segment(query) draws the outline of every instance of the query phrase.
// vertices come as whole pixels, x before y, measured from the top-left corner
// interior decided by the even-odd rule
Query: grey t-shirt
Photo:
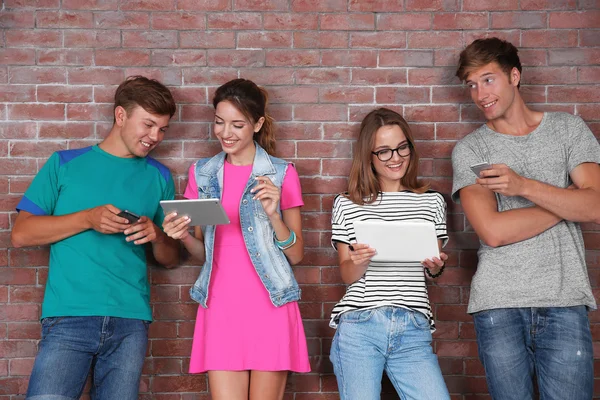
[[[581,230],[577,222],[561,221],[557,225],[534,237],[514,244],[492,248],[482,242],[478,251],[479,261],[477,270],[472,281],[468,312],[472,313],[488,309],[520,307],[561,307],[583,305],[596,309],[596,304],[590,286],[585,259],[585,252]],[[600,144],[580,117],[565,113],[545,113],[539,126],[527,136],[514,136],[497,133],[484,125],[458,142],[452,153],[453,175],[452,199],[459,203],[459,189],[475,184],[476,175],[470,170],[470,166],[482,162],[497,164],[504,163],[520,175],[562,188],[568,187],[572,183],[569,172],[584,162],[600,163]],[[496,194],[498,212],[532,206],[532,202],[520,196],[507,196]]]

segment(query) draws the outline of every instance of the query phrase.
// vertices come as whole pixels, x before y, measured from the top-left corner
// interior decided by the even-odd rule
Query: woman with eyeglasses
[[[350,172],[348,192],[337,196],[334,201],[332,216],[332,244],[337,250],[342,280],[349,285],[345,295],[332,311],[330,326],[337,329],[332,345],[330,356],[338,384],[341,400],[380,400],[382,374],[384,370],[402,399],[426,399],[431,400],[450,399],[436,356],[431,348],[432,332],[435,328],[424,277],[435,278],[442,274],[447,255],[440,252],[440,257],[416,262],[379,262],[371,260],[377,251],[366,244],[356,243],[353,222],[367,219],[387,221],[422,220],[434,222],[440,248],[448,239],[446,228],[446,204],[442,195],[417,180],[419,159],[409,126],[402,116],[392,110],[382,108],[371,111],[362,122]]]

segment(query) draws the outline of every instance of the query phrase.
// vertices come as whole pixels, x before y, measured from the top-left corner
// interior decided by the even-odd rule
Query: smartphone
[[[119,217],[125,218],[132,224],[137,222],[140,218],[141,217],[127,210],[124,210],[117,214]]]
[[[493,168],[492,167],[492,165],[486,162],[482,162],[484,163],[480,163],[470,166],[471,170],[478,176],[476,177],[481,177],[480,175],[481,171],[489,169]]]

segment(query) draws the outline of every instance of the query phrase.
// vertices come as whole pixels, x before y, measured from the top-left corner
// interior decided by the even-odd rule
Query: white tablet
[[[213,225],[228,224],[230,223],[229,219],[222,206],[219,199],[213,198],[208,199],[195,199],[173,200],[164,200],[159,202],[165,212],[165,216],[174,211],[180,216],[186,215],[191,218],[190,226]]]
[[[396,222],[380,221],[355,221],[353,224],[357,242],[363,244],[367,244],[378,252],[372,259],[373,261],[400,262],[420,262],[426,259],[434,257],[439,257],[439,250],[437,237],[434,223],[425,221],[400,221]]]

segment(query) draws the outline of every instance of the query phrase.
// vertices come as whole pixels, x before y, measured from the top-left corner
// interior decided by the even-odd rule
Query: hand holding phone
[[[492,165],[486,162],[482,162],[484,163],[480,163],[470,166],[471,169],[477,176],[479,178],[481,177],[480,173],[484,170],[491,169],[492,167]]]
[[[128,220],[130,224],[133,224],[137,222],[140,218],[141,217],[127,210],[124,210],[117,214],[117,216],[124,218]]]

